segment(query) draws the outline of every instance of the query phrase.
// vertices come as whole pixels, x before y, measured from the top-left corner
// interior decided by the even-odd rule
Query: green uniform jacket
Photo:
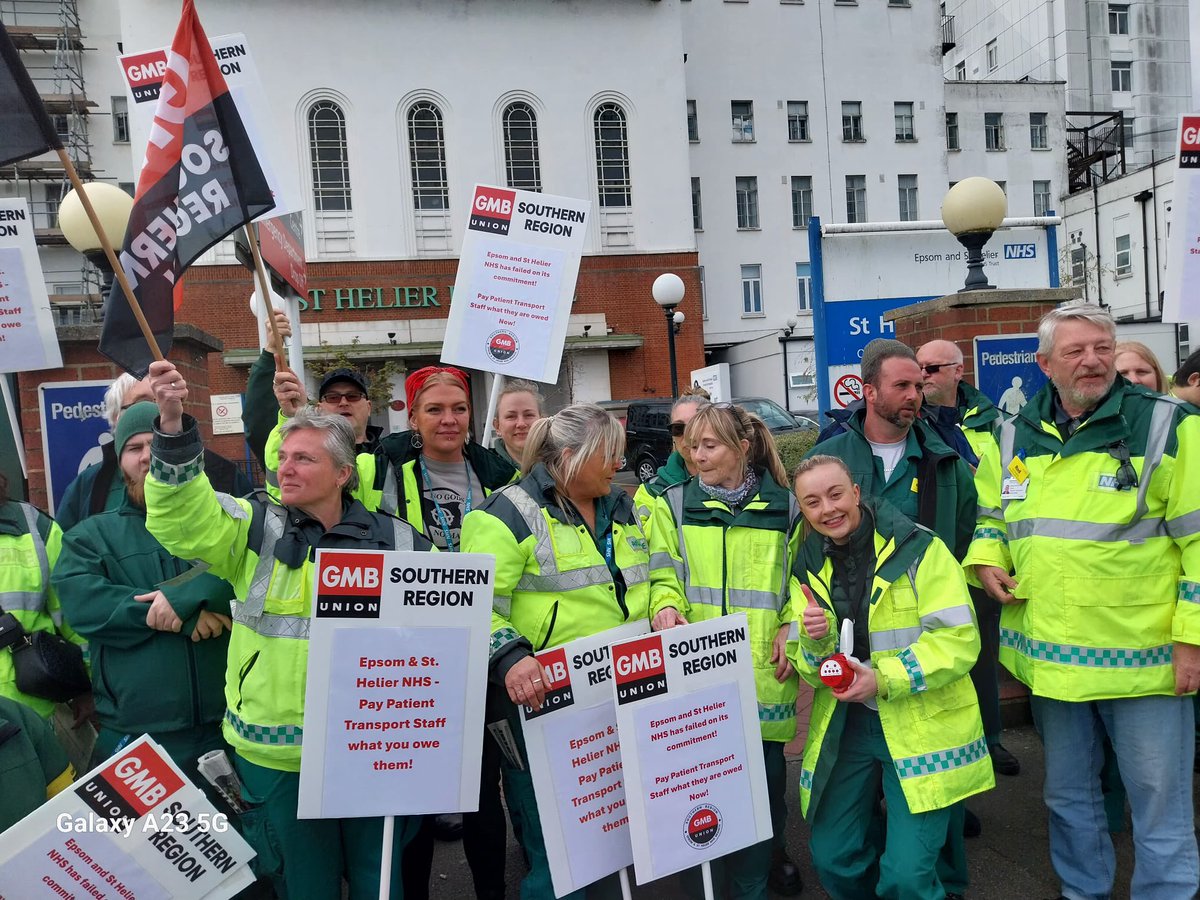
[[[608,547],[607,535],[611,534],[611,554],[601,552],[587,525],[558,505],[551,476],[540,462],[520,482],[501,488],[465,517],[462,533],[462,552],[495,554],[496,568],[490,651],[493,680],[499,682],[511,666],[530,653],[613,628],[629,621],[648,618],[648,546],[628,494],[615,485],[608,497],[596,500],[600,545]]]
[[[795,619],[788,604],[789,528],[799,511],[793,496],[766,472],[760,472],[760,489],[738,512],[702,491],[695,477],[670,487],[657,498],[651,518],[651,616],[672,606],[691,623],[743,611],[747,616],[760,728],[764,740],[786,742],[795,736],[798,679],[793,672],[783,684],[776,680],[772,655],[776,634]]]
[[[962,569],[939,538],[880,501],[865,497],[863,503],[874,513],[876,566],[871,590],[868,620],[871,665],[876,671],[880,723],[904,795],[913,814],[939,809],[995,786],[976,696],[968,674],[981,648],[979,634]],[[815,642],[800,625],[798,641],[789,644],[789,655],[801,676],[816,689],[800,778],[802,810],[810,819],[836,757],[838,735],[829,731],[838,702],[817,676],[821,661],[836,652],[840,627],[831,597],[832,565],[824,553],[822,536],[813,531],[801,543],[792,568],[792,594],[801,598],[801,584],[807,584],[829,621],[829,635]]]
[[[864,496],[882,497],[903,514],[934,531],[960,560],[970,544],[977,500],[970,467],[924,421],[917,419],[908,433],[905,459],[894,469],[890,480],[884,484],[882,464],[873,454],[863,430],[866,411],[864,406],[845,421],[847,430],[814,447],[805,457],[821,454],[834,456],[844,460]]]
[[[213,492],[204,473],[200,442],[195,420],[185,415],[183,433],[174,436],[156,432],[146,490],[148,531],[174,556],[208,562],[212,574],[231,582],[236,596],[230,607],[234,625],[230,640],[225,685],[226,712],[222,733],[240,755],[259,766],[286,771],[299,771],[303,725],[315,549],[430,550],[431,544],[400,519],[369,512],[358,502],[347,500],[341,522],[328,531],[303,511],[255,499],[237,499]]]
[[[39,807],[73,782],[75,773],[55,735],[52,726],[26,705],[0,696],[0,808],[0,832],[6,830]]]
[[[983,456],[976,477],[979,493],[979,517],[965,566],[990,565],[1012,572],[1019,585],[1013,593],[1026,602],[1004,606],[1001,617],[1000,661],[1036,694],[1066,702],[1174,693],[1173,641],[1200,645],[1200,419],[1179,401],[1130,385],[1118,377],[1111,391],[1064,444],[1055,425],[1053,386],[1042,388],[998,433],[998,440]],[[1015,455],[1029,471],[1021,484],[1008,469]],[[1138,478],[1136,487],[1123,475],[1119,456],[1126,456]]]
[[[229,616],[233,590],[229,583],[205,573],[178,585],[160,587],[183,624],[179,633],[151,629],[146,623],[150,603],[134,600],[135,595],[149,593],[193,568],[189,562],[172,556],[147,532],[145,512],[126,501],[119,510],[88,517],[68,534],[52,578],[65,612],[76,631],[88,639],[96,710],[103,725],[121,734],[172,732],[221,721],[225,707],[223,689],[229,635],[193,642],[190,635],[202,610]]]
[[[648,524],[654,505],[654,499],[661,495],[670,486],[686,481],[690,476],[682,455],[677,451],[672,451],[665,465],[658,469],[655,477],[648,482],[639,486],[634,496],[634,503],[647,536],[650,532]]]
[[[59,559],[62,542],[62,532],[54,521],[30,504],[17,501],[10,501],[0,506],[0,610],[13,614],[27,632],[40,631],[57,632],[87,650],[86,641],[74,632],[63,619],[58,595],[51,581],[51,571]],[[0,650],[0,695],[28,705],[44,717],[48,717],[54,709],[54,702],[21,693],[16,686],[11,649]]]
[[[981,458],[986,447],[992,440],[994,431],[1001,419],[1000,413],[991,400],[967,382],[960,381],[957,392],[957,405],[960,427],[977,458]]]

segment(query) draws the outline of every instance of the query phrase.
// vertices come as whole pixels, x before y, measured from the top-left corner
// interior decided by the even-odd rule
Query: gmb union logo
[[[712,843],[719,835],[722,829],[722,818],[718,809],[714,806],[707,804],[702,804],[692,809],[687,815],[685,829],[685,838],[690,845],[696,848],[703,848]]]
[[[519,342],[515,334],[506,330],[499,330],[494,332],[488,337],[486,349],[488,356],[496,362],[501,363],[507,363],[516,357],[519,351]]]

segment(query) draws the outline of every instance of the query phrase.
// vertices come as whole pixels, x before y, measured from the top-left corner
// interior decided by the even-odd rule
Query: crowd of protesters
[[[0,831],[143,734],[149,734],[231,818],[256,851],[254,896],[332,899],[379,896],[382,818],[297,819],[313,556],[317,548],[489,553],[497,559],[486,716],[515,737],[504,753],[485,728],[478,812],[396,819],[391,880],[393,897],[429,897],[434,838],[461,839],[478,898],[505,897],[508,824],[523,850],[522,898],[555,897],[517,709],[542,705],[549,680],[534,652],[638,620],[659,631],[738,612],[747,617],[773,837],[720,859],[712,869],[718,896],[798,895],[805,888],[784,836],[789,809],[808,820],[812,864],[830,897],[961,898],[969,889],[965,839],[980,830],[968,802],[1022,766],[1001,742],[1000,667],[1027,686],[1044,751],[1050,858],[1064,899],[1108,898],[1116,874],[1111,836],[1132,812],[1135,898],[1191,898],[1200,886],[1192,797],[1200,659],[1200,416],[1200,352],[1169,378],[1144,344],[1119,342],[1107,311],[1073,303],[1043,317],[1036,358],[1049,383],[1009,416],[963,379],[963,352],[952,342],[873,341],[862,354],[863,401],[835,415],[796,470],[786,472],[769,429],[749,411],[688,391],[670,409],[674,453],[634,497],[613,479],[624,464],[624,427],[600,407],[580,402],[549,415],[535,383],[508,382],[496,406],[494,448],[473,441],[470,381],[462,370],[430,365],[405,380],[409,430],[388,434],[371,424],[371,380],[353,368],[334,369],[318,380],[315,404],[301,376],[276,366],[270,346],[251,369],[245,407],[246,438],[266,474],[260,491],[231,463],[204,447],[196,421],[183,412],[189,388],[172,362],[156,361],[142,381],[122,374],[104,397],[113,440],[68,489],[55,519],[0,492]],[[57,696],[18,687],[12,642],[40,631],[81,649],[88,670],[58,727],[96,728],[90,756],[70,762],[53,730]],[[225,750],[241,780],[246,811],[235,814],[197,771],[198,756]],[[814,695],[796,796],[788,795],[783,746],[796,737],[800,682]],[[845,653],[853,683],[832,689],[819,677],[823,661]],[[616,897],[620,886],[609,877],[572,896]],[[699,871],[686,871],[681,886],[699,897]]]

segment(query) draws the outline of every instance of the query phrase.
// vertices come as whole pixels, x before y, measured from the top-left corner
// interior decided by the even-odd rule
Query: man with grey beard
[[[965,565],[968,576],[1001,603],[1000,662],[1030,688],[1045,752],[1044,798],[1049,811],[1050,854],[1065,898],[1110,897],[1115,873],[1113,848],[1101,799],[1100,773],[1105,735],[1111,741],[1128,793],[1134,824],[1135,866],[1130,894],[1140,898],[1193,897],[1200,886],[1200,869],[1192,807],[1194,732],[1193,694],[1200,686],[1200,420],[1181,403],[1115,377],[1116,325],[1107,311],[1090,304],[1075,304],[1051,310],[1039,323],[1038,365],[1051,381],[998,430],[997,443],[984,451],[977,474],[979,517]]]

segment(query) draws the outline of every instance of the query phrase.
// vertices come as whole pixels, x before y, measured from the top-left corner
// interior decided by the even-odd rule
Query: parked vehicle
[[[669,427],[672,401],[667,399],[631,401],[628,405],[625,418],[626,436],[626,456],[632,469],[643,484],[653,478],[660,466],[664,465],[673,448]],[[818,424],[805,416],[794,416],[776,402],[766,398],[747,397],[733,399],[734,403],[759,416],[775,436],[804,431],[819,432]]]

